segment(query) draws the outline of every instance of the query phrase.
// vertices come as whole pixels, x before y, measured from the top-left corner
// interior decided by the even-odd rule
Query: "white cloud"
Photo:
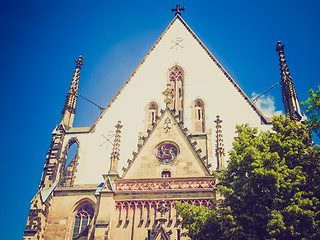
[[[275,107],[274,97],[270,95],[265,95],[258,98],[257,101],[254,102],[255,104],[261,111],[266,117],[271,117],[277,115],[284,115],[282,111],[276,111],[276,105]],[[254,92],[253,91],[252,96],[253,99],[259,95]]]

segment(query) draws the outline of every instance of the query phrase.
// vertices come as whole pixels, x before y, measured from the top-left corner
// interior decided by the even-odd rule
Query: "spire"
[[[216,124],[216,147],[215,152],[216,150],[217,164],[217,169],[215,170],[220,171],[224,166],[224,158],[225,154],[223,141],[222,137],[222,133],[221,126],[222,120],[221,120],[219,115],[217,115],[216,118],[218,118],[214,121]]]
[[[77,100],[78,95],[78,91],[80,75],[81,66],[84,65],[82,60],[82,56],[79,56],[79,60],[75,60],[76,64],[76,68],[71,84],[65,103],[62,113],[61,124],[66,125],[64,126],[72,127],[74,118]]]
[[[115,126],[117,130],[116,131],[115,138],[113,146],[113,148],[110,161],[110,169],[108,173],[110,175],[118,175],[117,168],[118,168],[118,164],[120,152],[120,136],[121,130],[120,130],[123,126],[121,125],[121,121],[118,121],[117,125]]]
[[[284,54],[284,45],[281,44],[281,41],[278,41],[276,48],[277,53],[278,52],[280,63],[281,76],[282,94],[283,102],[285,107],[285,111],[286,115],[291,117],[290,118],[293,120],[300,121],[302,116],[300,110],[300,108],[296,92],[293,84],[292,78],[290,75],[287,63],[286,62]]]

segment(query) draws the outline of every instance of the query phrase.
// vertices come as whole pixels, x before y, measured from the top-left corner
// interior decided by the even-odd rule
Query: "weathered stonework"
[[[181,17],[178,13],[171,23],[109,104],[91,127],[76,128],[72,127],[76,109],[82,56],[76,62],[76,68],[62,113],[61,121],[53,134],[38,192],[32,201],[24,237],[25,240],[35,240],[42,239],[51,240],[74,239],[101,240],[111,239],[115,240],[124,239],[162,240],[185,239],[176,214],[175,201],[186,202],[194,205],[211,206],[212,198],[221,198],[215,187],[216,181],[212,173],[213,169],[219,171],[228,159],[227,153],[235,136],[234,128],[236,124],[248,123],[263,130],[271,127],[265,125],[268,121],[209,51]],[[79,151],[67,166],[66,162],[70,145],[77,143]],[[217,115],[223,119],[223,134],[220,120]],[[118,169],[124,169],[122,175]],[[183,44],[183,48],[176,45]]]

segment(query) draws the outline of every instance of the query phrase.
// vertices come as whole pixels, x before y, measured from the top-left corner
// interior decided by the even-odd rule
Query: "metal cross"
[[[186,9],[184,7],[180,8],[180,4],[178,4],[177,3],[176,8],[172,8],[172,12],[176,11],[174,12],[176,12],[175,15],[180,15],[181,17],[181,15],[180,11],[184,11]]]
[[[115,133],[113,131],[109,131],[107,137],[102,134],[101,135],[104,139],[105,137],[105,141],[101,144],[100,143],[100,147],[107,143],[108,143],[112,145],[113,147],[113,141],[112,143],[110,139],[115,136]],[[106,149],[108,149],[108,144],[106,145]]]
[[[184,40],[182,38],[178,37],[177,36],[176,41],[172,41],[171,39],[172,44],[173,42],[174,44],[170,49],[176,48],[174,49],[178,50],[178,46],[181,48],[183,48],[183,46],[179,44]]]

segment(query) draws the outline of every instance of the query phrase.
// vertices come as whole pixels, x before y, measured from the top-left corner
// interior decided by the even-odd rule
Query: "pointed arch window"
[[[198,132],[203,132],[205,131],[204,110],[204,104],[202,100],[201,99],[197,99],[195,102],[194,109],[194,115],[195,131]]]
[[[184,119],[183,118],[183,110],[184,90],[184,72],[182,68],[177,65],[170,69],[169,76],[169,81],[171,88],[174,92],[173,101],[172,105],[170,107],[175,110],[178,111],[180,120]]]
[[[65,166],[65,170],[73,160],[77,157],[78,153],[78,147],[79,147],[77,142],[75,141],[71,141],[69,144],[69,146],[67,152],[67,156]]]
[[[152,102],[149,104],[148,111],[148,128],[151,129],[153,124],[156,122],[156,119],[158,115],[158,104],[154,102]]]
[[[72,187],[75,179],[75,173],[77,170],[78,163],[79,157],[79,141],[75,138],[71,138],[68,142],[63,152],[64,162],[62,163],[63,169],[61,169],[61,176],[59,185],[65,187]]]
[[[75,216],[74,226],[73,230],[73,234],[72,239],[73,239],[86,229],[86,228],[90,223],[94,215],[94,211],[93,207],[89,204],[87,204],[78,209],[78,210]]]

